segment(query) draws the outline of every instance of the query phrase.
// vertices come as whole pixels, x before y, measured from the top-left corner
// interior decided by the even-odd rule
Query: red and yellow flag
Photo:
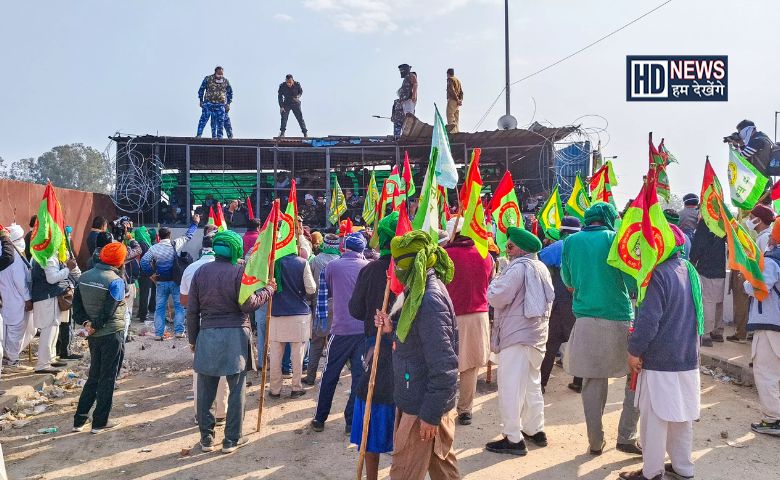
[[[470,180],[464,188],[468,188],[469,198],[466,204],[466,209],[463,218],[463,226],[461,230],[461,234],[470,238],[474,241],[475,246],[482,257],[486,258],[488,251],[488,239],[489,235],[486,226],[484,208],[480,197],[482,186],[482,181],[477,164],[473,170],[469,168],[469,174]]]
[[[590,181],[590,186],[591,202],[594,203],[601,201],[615,205],[614,199],[610,188],[617,185],[617,180],[615,176],[611,161],[609,159],[600,169],[593,174]]]
[[[399,218],[396,227],[395,236],[402,236],[412,230],[412,226],[408,216],[407,210],[405,202],[402,202],[399,209]],[[395,276],[395,269],[394,260],[392,259],[388,270],[388,274],[391,291],[396,295],[400,295],[404,289],[404,284]]]
[[[507,229],[511,226],[524,228],[524,226],[518,200],[516,194],[512,177],[510,172],[506,171],[498,185],[491,202],[490,208],[493,219],[496,225],[496,242],[502,254],[506,251],[507,235]]]

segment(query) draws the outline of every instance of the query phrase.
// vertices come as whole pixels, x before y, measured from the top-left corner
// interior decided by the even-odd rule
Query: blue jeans
[[[179,334],[183,334],[185,329],[185,311],[180,302],[180,289],[179,285],[172,281],[162,281],[157,282],[156,291],[155,328],[155,332],[156,336],[163,336],[165,329],[167,304],[169,296],[173,296],[174,310],[174,333]]]

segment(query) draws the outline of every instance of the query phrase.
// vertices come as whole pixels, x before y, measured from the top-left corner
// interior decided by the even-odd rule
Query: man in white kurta
[[[633,331],[629,339],[629,365],[633,375],[638,375],[638,386],[635,398],[640,411],[640,426],[643,462],[642,470],[620,473],[620,478],[626,480],[660,480],[664,478],[693,478],[694,466],[692,461],[693,421],[699,417],[700,402],[699,353],[699,337],[704,330],[701,290],[698,275],[690,263],[682,258],[678,248],[668,259],[655,268],[644,298],[638,309]],[[684,243],[684,236],[680,230],[672,226],[680,248]],[[672,462],[664,464],[667,452]]]
[[[34,328],[30,320],[30,313],[27,307],[31,310],[30,295],[30,273],[29,264],[22,255],[25,249],[24,232],[21,226],[13,224],[8,227],[11,240],[15,248],[13,263],[7,268],[0,272],[0,296],[3,300],[0,310],[3,320],[3,365],[14,366],[18,363],[20,352],[28,345],[34,334]]]
[[[539,447],[547,447],[547,438],[544,429],[544,401],[541,388],[541,366],[548,334],[548,324],[554,298],[554,290],[549,272],[544,264],[538,260],[536,253],[541,250],[542,245],[538,238],[528,231],[515,227],[508,227],[506,249],[510,262],[503,273],[492,281],[487,292],[488,301],[495,309],[495,315],[491,346],[492,351],[498,354],[498,402],[503,438],[486,444],[486,450],[496,453],[522,456],[527,454],[524,437]]]

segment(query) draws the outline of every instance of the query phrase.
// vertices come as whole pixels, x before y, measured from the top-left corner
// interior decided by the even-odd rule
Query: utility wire
[[[650,10],[636,18],[616,29],[572,53],[551,64],[544,67],[511,83],[510,86],[522,82],[535,76],[569,59],[590,48],[621,31],[658,10],[673,1],[667,0]],[[488,109],[475,126],[473,130],[476,131],[481,125],[490,113],[506,90],[505,86],[499,93]]]

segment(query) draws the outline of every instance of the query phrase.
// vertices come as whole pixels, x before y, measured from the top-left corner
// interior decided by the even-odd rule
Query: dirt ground
[[[230,455],[200,452],[191,399],[191,356],[183,339],[160,343],[139,337],[128,345],[127,358],[133,367],[115,393],[111,418],[123,422],[119,430],[98,435],[71,432],[72,418],[78,398],[78,388],[53,402],[50,408],[22,428],[0,431],[9,479],[354,479],[357,453],[343,432],[343,408],[348,394],[349,376],[343,375],[335,398],[333,412],[323,433],[314,433],[308,426],[315,407],[316,387],[308,388],[304,398],[267,401],[262,433],[253,433],[257,417],[259,382],[251,372],[244,432],[252,443]],[[482,373],[472,426],[456,428],[456,452],[464,479],[615,479],[619,470],[640,467],[641,459],[616,452],[614,445],[623,389],[620,379],[612,385],[605,415],[608,448],[600,458],[588,455],[580,396],[566,388],[569,378],[557,366],[545,397],[546,431],[551,445],[543,449],[531,447],[528,456],[520,458],[486,452],[482,446],[500,434],[495,383],[486,385]],[[748,423],[759,419],[757,397],[753,389],[718,382],[707,376],[702,377],[702,419],[694,425],[694,453],[698,479],[757,478],[777,478],[777,439],[751,434]],[[391,456],[382,456],[380,478],[387,478]],[[58,426],[58,434],[37,434],[37,429]],[[192,449],[188,456],[182,456],[182,449]],[[218,428],[216,440],[221,441],[222,430]],[[289,385],[284,386],[283,395],[289,394]]]

